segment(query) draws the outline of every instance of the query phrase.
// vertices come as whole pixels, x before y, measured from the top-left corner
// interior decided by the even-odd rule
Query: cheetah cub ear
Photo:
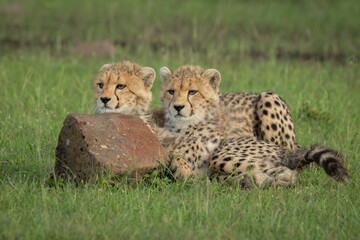
[[[155,70],[153,68],[147,67],[143,67],[141,70],[141,72],[142,76],[141,76],[144,83],[145,88],[151,88],[155,79],[156,75]]]
[[[171,70],[164,66],[164,68],[163,66],[160,70],[160,75],[162,82],[166,82],[168,80],[172,73]]]
[[[104,70],[108,69],[114,65],[115,64],[104,64],[99,70],[99,72],[104,71]]]
[[[221,80],[221,76],[219,71],[215,69],[207,69],[202,75],[208,80],[212,88],[217,92],[219,91],[220,84]]]

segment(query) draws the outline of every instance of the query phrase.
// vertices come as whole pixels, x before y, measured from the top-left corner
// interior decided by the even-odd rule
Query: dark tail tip
[[[317,163],[322,167],[327,174],[335,180],[341,182],[349,182],[350,180],[350,176],[344,165],[344,160],[343,156],[339,153],[333,150],[323,146],[315,145],[311,147],[310,154],[307,154],[307,157],[310,157],[312,161],[316,162]]]
[[[325,172],[331,177],[337,181],[342,182],[349,182],[351,178],[346,169],[340,161],[336,158],[326,158],[322,163],[322,167],[323,167]]]

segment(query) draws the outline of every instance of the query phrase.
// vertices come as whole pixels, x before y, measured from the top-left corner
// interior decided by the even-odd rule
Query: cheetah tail
[[[343,164],[344,160],[342,155],[335,151],[324,146],[314,145],[309,148],[301,148],[291,155],[282,161],[282,164],[292,169],[300,169],[306,165],[310,164],[312,162],[319,164],[329,176],[337,181],[346,182],[350,181],[350,177],[346,169]]]

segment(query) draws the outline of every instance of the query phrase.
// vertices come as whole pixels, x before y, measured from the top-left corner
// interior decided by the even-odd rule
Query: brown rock
[[[80,56],[88,58],[89,57],[99,57],[103,58],[108,57],[114,57],[116,53],[116,46],[112,43],[105,41],[101,41],[99,42],[80,43],[78,44],[73,46],[70,51],[72,55]]]
[[[151,131],[144,123],[141,119],[133,116],[111,113],[107,114],[96,115],[78,114],[69,114],[66,118],[58,140],[58,145],[56,149],[55,176],[65,178],[69,176],[75,177],[86,182],[92,177],[107,170],[111,173],[119,176],[140,177],[159,169],[168,164],[168,157],[166,153],[162,148],[159,142]]]

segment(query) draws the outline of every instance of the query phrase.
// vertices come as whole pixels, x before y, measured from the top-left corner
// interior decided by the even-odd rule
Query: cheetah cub
[[[316,162],[320,164],[328,175],[339,181],[346,181],[350,178],[342,163],[342,159],[337,152],[321,146],[314,146],[310,148],[300,148],[294,151],[283,148],[273,143],[259,140],[253,137],[240,137],[234,138],[226,131],[229,121],[229,114],[222,105],[218,94],[221,78],[220,73],[214,69],[203,70],[201,67],[183,66],[172,72],[166,66],[160,69],[162,84],[160,98],[164,105],[165,119],[164,129],[159,129],[158,135],[163,145],[167,150],[172,160],[171,168],[176,178],[202,177],[208,174],[221,180],[232,179],[238,180],[242,183],[247,179],[253,179],[255,184],[260,186],[265,183],[275,186],[282,186],[292,184],[296,178],[299,169],[312,162]],[[253,181],[245,181],[245,187]]]
[[[219,105],[219,97],[218,93],[221,79],[220,74],[216,69],[209,69],[205,71],[201,67],[185,66],[171,72],[168,68],[164,67],[160,69],[160,74],[162,81],[162,85],[160,95],[160,99],[164,105],[165,119],[164,128],[159,128],[158,136],[160,140],[172,159],[171,169],[176,178],[202,177],[208,174],[209,168],[209,160],[210,156],[219,145],[223,135],[222,120]]]
[[[115,64],[106,64],[101,67],[97,76],[94,81],[93,89],[96,102],[95,107],[95,113],[98,114],[112,112],[138,116],[147,113],[152,99],[152,87],[156,74],[153,68],[147,67],[143,67],[135,63],[127,61],[123,61]]]

